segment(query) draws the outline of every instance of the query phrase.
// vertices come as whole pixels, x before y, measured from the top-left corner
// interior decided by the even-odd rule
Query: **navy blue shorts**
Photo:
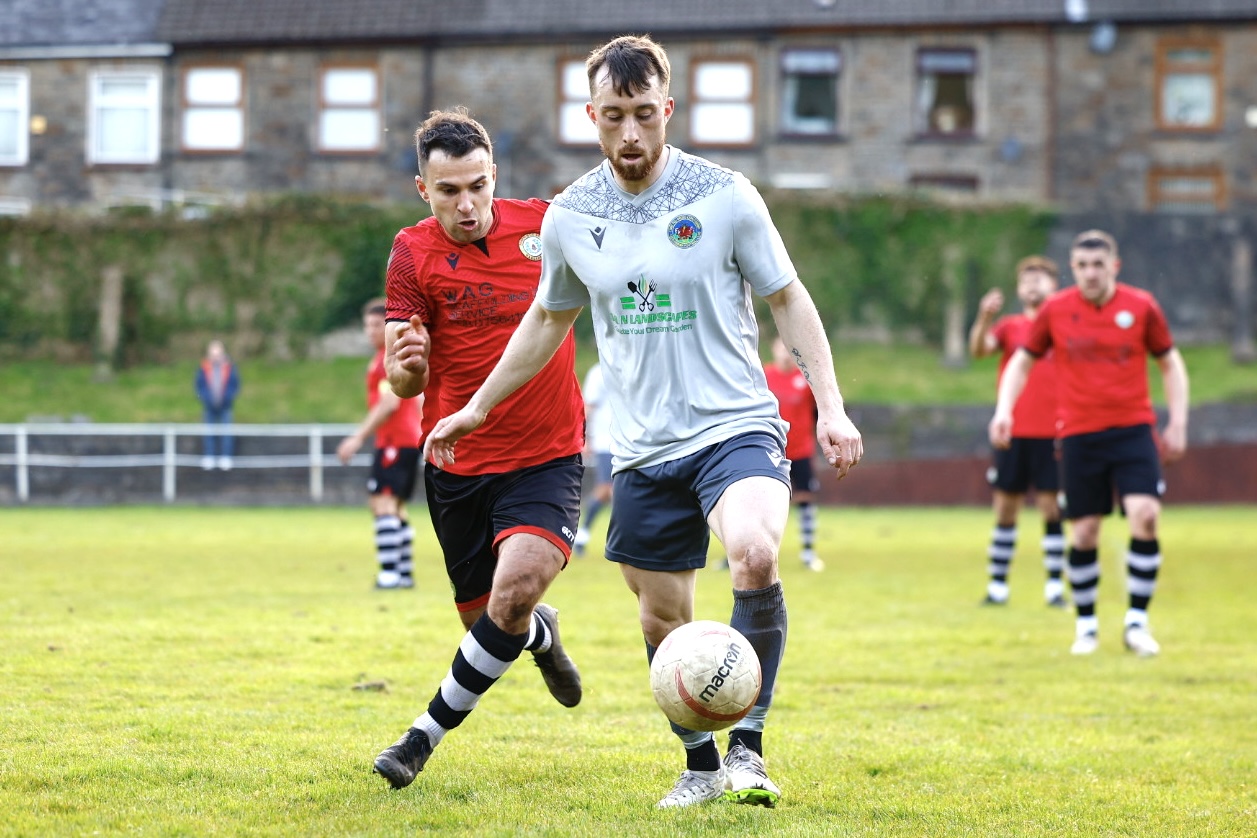
[[[784,456],[783,442],[769,433],[751,432],[727,439],[688,456],[659,465],[620,471],[613,478],[612,510],[605,551],[607,559],[650,571],[680,571],[705,567],[710,537],[707,517],[731,483],[753,476],[771,476],[790,486],[789,462]]]
[[[1057,492],[1060,487],[1060,470],[1055,439],[1012,437],[1008,449],[994,449],[993,462],[987,474],[988,483],[995,489],[1010,494],[1024,494],[1031,488],[1044,492]]]
[[[367,487],[369,495],[389,494],[403,501],[409,501],[412,496],[421,464],[421,449],[413,448],[383,447],[375,450]]]
[[[801,492],[812,493],[819,491],[820,485],[819,480],[816,474],[812,458],[805,458],[791,461],[790,470],[790,481],[793,492],[797,493]]]
[[[1136,493],[1161,498],[1165,488],[1152,426],[1139,425],[1070,436],[1062,439],[1062,465],[1067,517],[1071,520],[1092,515],[1108,515],[1114,509],[1114,498]]]
[[[498,474],[465,476],[452,474],[429,464],[425,470],[428,507],[433,526],[443,553],[458,610],[470,611],[487,604],[497,563],[497,545],[504,538],[523,531],[547,539],[569,557],[578,523],[583,466],[579,455],[571,455],[534,466]]]

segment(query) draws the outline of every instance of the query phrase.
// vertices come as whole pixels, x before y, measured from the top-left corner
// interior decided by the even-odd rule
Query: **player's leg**
[[[696,504],[687,478],[692,475],[702,452],[675,462],[649,468],[624,470],[615,475],[605,557],[620,564],[627,587],[637,597],[639,617],[648,663],[652,661],[657,648],[671,630],[693,619],[693,596],[698,569],[705,565],[710,535],[701,508]],[[669,723],[685,750],[686,766],[672,789],[657,805],[662,808],[684,807],[722,798],[725,790],[725,771],[712,733],[694,731]]]
[[[1032,483],[1036,490],[1035,503],[1043,523],[1044,533],[1041,543],[1045,573],[1044,600],[1049,607],[1064,608],[1067,604],[1064,594],[1063,574],[1065,565],[1065,543],[1059,497],[1060,489],[1060,468],[1054,439],[1038,439],[1030,441],[1033,448],[1031,471]]]
[[[370,475],[367,483],[369,508],[373,517],[374,527],[374,540],[378,568],[375,586],[379,589],[396,589],[401,587],[401,575],[398,567],[402,551],[403,529],[399,513],[399,501],[393,485],[396,481],[397,449],[380,448],[375,450]]]
[[[992,491],[992,509],[995,522],[988,547],[988,580],[985,598],[981,602],[985,605],[1006,605],[1010,594],[1008,576],[1016,545],[1018,513],[1024,498],[1022,494],[1003,491],[997,488]]]
[[[400,588],[410,588],[414,586],[413,571],[413,554],[414,532],[406,506],[413,494],[418,474],[422,467],[421,448],[400,448],[397,465],[397,480],[393,487],[393,493],[397,500],[397,515],[400,526],[400,539],[397,566]]]
[[[611,498],[612,456],[609,452],[596,452],[594,456],[595,484],[585,505],[580,527],[577,531],[574,547],[574,551],[578,557],[582,556],[590,538],[593,525],[601,511],[609,504]]]
[[[819,483],[811,458],[792,460],[790,468],[791,491],[793,504],[798,513],[798,521],[801,549],[800,558],[805,567],[816,572],[824,571],[824,561],[815,553],[815,543],[817,524],[817,506],[815,500],[816,494],[819,490]]]
[[[1126,557],[1128,598],[1128,608],[1124,622],[1124,640],[1126,647],[1139,656],[1147,657],[1159,654],[1160,646],[1151,633],[1147,611],[1155,591],[1162,561],[1158,532],[1164,486],[1158,453],[1151,427],[1126,428],[1119,446],[1124,455],[1115,468],[1114,480],[1128,524],[1130,537]]]
[[[1075,607],[1075,639],[1070,652],[1081,655],[1094,653],[1098,645],[1098,622],[1096,608],[1100,571],[1098,548],[1102,518],[1112,512],[1113,492],[1109,470],[1109,453],[1105,432],[1067,437],[1062,440],[1062,478],[1066,501],[1066,512],[1071,524],[1071,542],[1067,562],[1067,572]]]

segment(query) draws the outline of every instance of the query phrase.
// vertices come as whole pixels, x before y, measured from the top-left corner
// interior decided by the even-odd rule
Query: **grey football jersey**
[[[663,176],[638,196],[620,189],[606,160],[556,197],[542,223],[542,275],[537,300],[545,308],[556,311],[589,306],[613,418],[614,470],[660,464],[685,456],[737,434],[763,430],[784,440],[785,427],[766,382],[758,351],[758,331],[751,294],[770,295],[796,280],[797,274],[757,189],[742,175],[671,147]]]

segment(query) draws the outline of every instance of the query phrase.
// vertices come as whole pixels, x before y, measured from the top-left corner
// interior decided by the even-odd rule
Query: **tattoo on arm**
[[[810,372],[807,365],[798,349],[791,347],[791,353],[794,358],[796,364],[802,373],[805,380],[810,381]]]

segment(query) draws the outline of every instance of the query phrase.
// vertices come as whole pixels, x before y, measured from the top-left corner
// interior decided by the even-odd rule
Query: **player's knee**
[[[775,578],[778,559],[777,547],[765,540],[748,543],[739,549],[730,549],[730,563],[734,566],[739,577],[747,582],[750,587],[765,587]],[[765,584],[755,584],[761,581]]]

